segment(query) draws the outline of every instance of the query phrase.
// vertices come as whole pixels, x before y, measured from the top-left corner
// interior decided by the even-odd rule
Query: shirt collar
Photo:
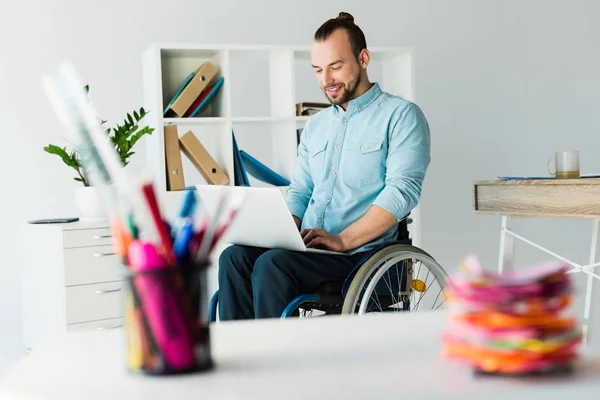
[[[359,111],[368,106],[382,91],[379,85],[375,82],[367,91],[358,97],[349,101],[346,111],[344,111],[342,107],[338,105],[334,106],[338,112],[344,114],[349,115],[355,112],[355,111]]]

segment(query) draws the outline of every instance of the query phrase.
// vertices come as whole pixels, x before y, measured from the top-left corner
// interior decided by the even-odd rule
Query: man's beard
[[[341,89],[342,91],[341,95],[335,100],[329,96],[326,89],[328,87],[322,88],[322,89],[326,97],[332,105],[341,105],[346,103],[353,99],[356,92],[357,88],[361,81],[360,73],[355,80],[349,82],[347,86],[343,84]]]

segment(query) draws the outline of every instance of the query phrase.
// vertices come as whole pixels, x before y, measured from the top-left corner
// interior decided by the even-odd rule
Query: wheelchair
[[[412,221],[407,217],[398,224],[398,233],[395,241],[383,245],[365,254],[356,264],[344,281],[327,282],[319,286],[314,292],[300,295],[291,301],[282,313],[281,318],[286,318],[294,316],[305,317],[328,315],[343,314],[374,315],[387,312],[415,312],[419,310],[436,310],[443,306],[445,283],[448,277],[446,272],[431,255],[412,245],[412,240],[409,236],[408,226]],[[217,289],[210,302],[208,316],[209,322],[215,322],[217,317],[217,309],[219,293]]]

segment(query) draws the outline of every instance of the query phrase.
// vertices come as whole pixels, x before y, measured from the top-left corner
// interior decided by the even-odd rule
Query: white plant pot
[[[108,217],[108,213],[107,209],[103,203],[99,188],[90,186],[86,187],[81,186],[75,188],[74,197],[75,195],[75,201],[79,214],[79,219],[104,219]]]

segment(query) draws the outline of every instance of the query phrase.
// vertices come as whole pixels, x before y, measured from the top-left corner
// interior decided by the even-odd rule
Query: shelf
[[[176,58],[176,59],[187,58],[201,58],[208,59],[216,57],[224,50],[217,48],[162,48],[161,51],[161,55],[163,59]]]
[[[297,121],[298,122],[306,122],[309,117],[307,116],[298,117],[292,116],[287,117],[235,117],[231,118],[227,117],[210,117],[188,118],[163,118],[163,125],[189,125],[212,124],[218,124],[230,122],[237,124],[241,124],[280,123]]]
[[[292,51],[269,49],[262,50],[250,49],[230,49],[229,54],[229,79],[231,91],[231,116],[238,116],[258,117],[267,116],[285,117],[293,113],[293,102]]]
[[[163,118],[163,125],[185,125],[206,124],[217,124],[224,123],[228,122],[229,118],[219,117],[196,117],[192,118]]]
[[[289,122],[293,121],[300,122],[306,122],[311,116],[290,116],[288,117],[235,117],[231,119],[233,123],[259,123],[280,122]]]
[[[289,117],[235,117],[231,119],[233,123],[272,123],[287,122],[293,122],[295,117],[291,116]]]
[[[221,78],[225,78],[221,87],[208,104],[196,115],[192,118],[218,118],[230,115],[229,110],[229,101],[228,96],[230,83],[227,78],[229,60],[227,51],[214,49],[183,50],[171,49],[160,51],[160,75],[159,98],[162,98],[161,108],[163,111],[173,98],[181,89],[183,83],[187,81],[188,77],[198,69],[204,62],[210,62],[217,70],[216,76],[210,78],[206,85],[213,85]]]

